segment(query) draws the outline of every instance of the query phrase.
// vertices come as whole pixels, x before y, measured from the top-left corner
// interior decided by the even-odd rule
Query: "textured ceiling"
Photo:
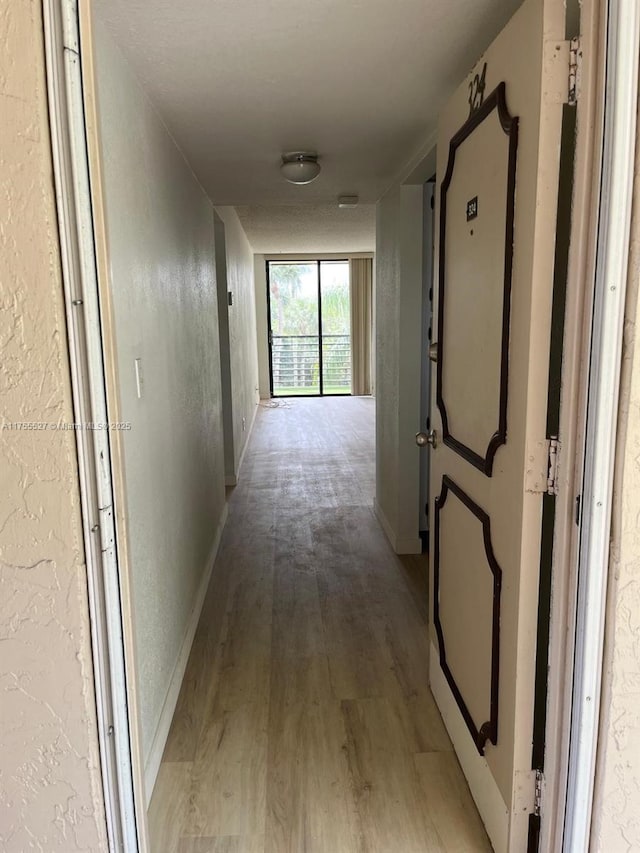
[[[375,250],[375,204],[361,205],[355,209],[340,210],[335,205],[280,206],[240,206],[236,208],[248,238],[255,252],[262,253],[285,253],[366,252]]]
[[[294,205],[333,206],[336,227],[345,222],[334,203],[339,194],[359,194],[363,203],[373,203],[385,192],[434,131],[440,107],[519,4],[516,0],[247,0],[95,0],[99,17],[107,24],[214,203],[222,205]],[[323,171],[313,184],[300,187],[285,183],[278,171],[283,150],[316,149]]]

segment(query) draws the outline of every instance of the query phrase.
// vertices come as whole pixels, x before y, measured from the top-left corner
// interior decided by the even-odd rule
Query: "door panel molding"
[[[433,613],[434,625],[438,641],[440,665],[451,690],[480,755],[484,755],[485,746],[488,741],[496,746],[498,737],[498,716],[500,629],[500,600],[502,572],[495,556],[492,544],[490,519],[487,513],[461,488],[448,475],[443,475],[440,495],[435,500],[434,559],[434,594]],[[447,661],[444,633],[440,615],[440,517],[450,492],[481,522],[485,555],[493,580],[490,710],[489,717],[478,729]]]
[[[438,354],[436,374],[436,402],[441,415],[444,443],[485,474],[491,477],[495,454],[500,446],[506,443],[511,293],[515,197],[516,161],[518,137],[518,118],[510,115],[506,101],[506,84],[502,81],[470,116],[465,123],[450,140],[448,160],[440,192],[439,269]],[[447,229],[447,194],[453,177],[457,150],[491,114],[496,110],[499,122],[508,139],[508,151],[506,207],[506,219],[504,239],[504,273],[503,282],[501,355],[499,389],[499,407],[497,417],[497,427],[482,455],[454,436],[449,427],[449,419],[443,391],[443,372],[445,349],[445,308],[447,261],[446,257]]]

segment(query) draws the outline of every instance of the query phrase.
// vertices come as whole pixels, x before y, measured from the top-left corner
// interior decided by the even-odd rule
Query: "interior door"
[[[564,36],[564,10],[561,0],[526,0],[445,107],[438,129],[435,320],[437,347],[432,418],[436,441],[430,460],[431,598],[431,686],[495,850],[527,851],[534,807],[535,775],[531,768],[542,509],[542,494],[547,488],[547,450],[546,421],[556,216],[562,105],[567,100],[569,56]]]

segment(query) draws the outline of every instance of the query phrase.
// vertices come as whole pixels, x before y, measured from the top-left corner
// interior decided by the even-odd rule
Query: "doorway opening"
[[[352,350],[351,343],[350,277],[348,260],[319,260],[315,261],[267,261],[267,288],[269,335],[270,390],[273,397],[350,395],[351,391]]]
[[[315,332],[306,337],[316,338],[316,350],[317,364],[315,368],[317,376],[315,380],[316,384],[312,383],[308,385],[302,385],[296,390],[294,387],[294,392],[291,396],[299,395],[312,396],[335,394],[349,395],[349,391],[347,390],[349,386],[346,380],[343,387],[345,390],[335,391],[331,383],[328,378],[326,368],[329,362],[325,357],[325,343],[333,336],[331,323],[327,321],[323,309],[323,302],[327,302],[323,289],[323,278],[325,271],[325,266],[332,264],[343,264],[348,274],[348,263],[345,261],[319,261],[308,262],[302,263],[298,262],[298,265],[304,267],[311,267],[313,276],[313,267],[315,266],[316,299],[315,326],[310,328],[315,328]],[[278,388],[274,388],[274,356],[273,352],[274,338],[272,334],[274,330],[273,321],[273,307],[272,303],[273,295],[271,288],[271,275],[274,267],[278,266],[283,267],[287,264],[279,261],[273,262],[267,264],[267,274],[268,280],[267,289],[267,293],[269,300],[269,312],[270,350],[271,382],[271,392],[273,396],[289,396],[286,392],[287,390],[291,391],[291,386],[286,386],[281,382]],[[351,712],[351,716],[355,716],[356,712],[360,713],[360,707],[353,704],[360,701],[364,706],[371,697],[366,695],[361,699],[347,698],[341,701],[351,703],[351,706],[346,706],[347,710]],[[373,622],[372,632],[374,633],[372,641],[365,645],[373,647],[376,640],[375,631],[380,628],[380,624],[384,628],[384,622],[381,621],[379,609],[374,612],[376,618]],[[332,404],[331,401],[311,401],[297,401],[294,405],[301,408],[316,403],[319,405]],[[366,563],[368,565],[373,564],[372,553],[364,554],[365,558],[359,565],[356,562],[356,567],[360,567]],[[367,823],[374,828],[378,825],[375,820],[376,816],[375,810],[372,810]],[[389,769],[383,760],[379,764],[384,765],[385,777],[393,780],[394,777],[392,772],[388,772]],[[301,583],[304,583],[307,573],[303,571],[298,571],[295,576],[296,581],[301,578]],[[279,415],[286,412],[286,408],[289,404],[279,407],[275,407],[274,410]],[[325,530],[323,540],[320,544],[324,546],[333,541],[326,534]],[[396,660],[396,654],[397,648],[391,648],[391,652],[388,657],[392,661]],[[333,495],[329,494],[327,502],[334,508],[338,500],[334,501]],[[349,355],[351,355],[351,348],[353,342],[354,348],[357,352],[357,343],[358,337],[355,335],[355,342],[349,339],[350,348]],[[369,655],[368,654],[359,654],[353,659],[364,660],[369,660]],[[280,482],[286,485],[290,485],[291,480],[284,476],[280,478]],[[325,478],[325,485],[331,485],[335,478],[333,476]],[[178,769],[179,772],[185,769],[182,765],[187,762],[179,761],[169,763],[181,765]],[[255,512],[253,513],[254,508],[251,507],[252,514],[250,520],[252,524],[256,524]],[[352,610],[350,607],[344,610],[350,620],[352,617]],[[340,404],[348,404],[352,403],[357,404],[357,399],[350,401],[340,401]],[[343,578],[338,577],[330,579],[337,584],[344,579]],[[283,657],[274,656],[275,663],[279,665]],[[246,738],[239,738],[239,742],[243,744],[251,741]],[[381,636],[389,638],[393,634],[387,633],[383,630]],[[390,599],[395,608],[398,603],[392,595]],[[275,542],[286,540],[286,537],[277,538],[277,534],[274,538]],[[392,671],[393,667],[387,665],[385,669],[385,673]],[[273,528],[271,525],[271,520],[269,520],[269,533],[273,533]],[[336,664],[336,668],[344,663],[340,658]],[[295,433],[304,435],[304,430],[297,429]],[[345,487],[346,496],[348,499],[352,497]],[[222,716],[228,712],[229,708],[223,708],[223,712]],[[363,635],[355,633],[356,641]],[[283,327],[280,337],[286,337]],[[222,742],[222,736],[217,742],[218,747]],[[330,590],[328,582],[325,586],[325,590]],[[349,323],[345,323],[344,328],[349,329]],[[308,453],[304,452],[306,462],[308,459]],[[273,482],[272,472],[270,472],[270,482]],[[276,501],[274,505],[280,508],[280,503]],[[376,599],[376,607],[379,607],[379,599]],[[349,674],[348,668],[343,666],[343,669]],[[361,673],[358,671],[354,677],[358,677]],[[386,759],[386,755],[381,752],[383,759]],[[260,575],[258,580],[262,580],[264,575]],[[401,622],[403,614],[401,612],[399,622]],[[239,667],[236,671],[246,671]],[[230,838],[233,836],[226,834],[225,838]],[[380,593],[380,586],[378,586],[376,591]],[[347,305],[349,305],[349,296],[347,296]],[[356,727],[352,727],[349,731],[354,731]],[[141,783],[137,782],[137,787],[140,787]],[[362,713],[363,719],[365,714],[364,709]],[[244,525],[242,530],[246,530],[246,525]],[[346,365],[351,363],[349,358]],[[186,682],[187,686],[191,683],[196,682]],[[449,511],[452,504],[450,500]],[[311,737],[309,742],[314,742]],[[249,650],[253,653],[253,647]],[[144,825],[144,819],[140,822]],[[246,481],[250,482],[248,476]],[[392,764],[389,768],[393,770]],[[258,493],[258,488],[254,490]],[[265,552],[267,552],[267,548],[264,548]],[[312,624],[310,619],[308,624]],[[342,669],[338,671],[342,674]],[[140,831],[144,833],[144,828]],[[302,550],[304,551],[304,542]],[[353,555],[349,553],[350,558]],[[348,589],[348,585],[344,586]],[[404,598],[400,595],[400,599]],[[128,629],[128,625],[124,626]],[[391,796],[387,799],[391,800]],[[289,452],[289,447],[286,451]],[[392,612],[391,616],[395,615]],[[381,677],[384,677],[384,672]],[[345,682],[347,677],[344,677]],[[370,789],[366,788],[367,792]],[[354,743],[356,742],[354,737]]]
[[[228,288],[225,224],[218,214],[214,211],[214,234],[217,289],[218,323],[220,362],[223,425],[225,484],[229,486],[235,485],[236,477],[235,452],[233,426],[233,397],[231,363],[229,302],[230,296]]]

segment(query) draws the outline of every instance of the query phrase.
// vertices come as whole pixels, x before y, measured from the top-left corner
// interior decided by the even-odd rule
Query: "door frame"
[[[124,474],[119,430],[75,430],[92,649],[92,665],[98,727],[97,731],[108,846],[112,852],[148,853],[149,848],[143,763],[139,725],[135,655],[126,532],[122,529]],[[91,44],[82,37],[90,32],[91,0],[42,0],[49,118],[67,327],[67,342],[71,371],[71,389],[76,423],[108,423],[115,413],[107,398],[116,381],[112,326],[99,288],[100,249],[104,249],[104,223],[99,221],[93,206],[94,193],[101,191],[90,182],[89,172],[91,133],[86,98],[88,89],[82,76],[91,71]]]
[[[235,459],[235,444],[233,424],[232,368],[230,353],[230,310],[232,295],[228,288],[227,254],[226,245],[226,229],[224,221],[214,208],[213,217],[213,225],[218,313],[219,348],[221,372],[221,384],[225,473],[225,486],[237,486],[237,475]]]
[[[599,167],[602,157],[603,129],[603,82],[605,55],[603,37],[608,0],[584,0],[580,16],[581,56],[580,87],[577,105],[572,210],[567,276],[561,383],[562,391],[559,426],[561,453],[554,523],[551,587],[544,774],[541,781],[540,849],[554,853],[563,851],[565,812],[573,807],[567,789],[571,718],[577,588],[579,528],[576,524],[575,499],[583,490],[588,381],[587,369],[590,359],[590,330],[595,288],[595,262],[601,201]]]
[[[333,397],[351,397],[351,390],[346,393],[325,393],[323,389],[324,382],[323,369],[323,355],[322,346],[323,342],[322,325],[322,286],[321,267],[322,263],[339,262],[349,263],[349,257],[337,256],[328,258],[315,256],[304,260],[291,257],[273,258],[265,256],[266,284],[267,322],[268,356],[270,395],[274,399]],[[283,395],[275,398],[274,391],[273,366],[273,340],[271,312],[270,269],[272,263],[308,264],[317,263],[318,316],[319,366],[319,393],[292,395]]]
[[[551,853],[585,851],[591,822],[601,676],[615,434],[633,166],[640,25],[636,0],[584,0],[582,12],[584,61],[578,111],[584,116],[576,138],[576,170],[562,380],[565,397],[577,402],[561,410],[562,461],[566,482],[556,506],[547,737],[548,773],[542,789],[542,849]],[[145,853],[149,850],[143,768],[139,736],[126,531],[121,528],[122,504],[116,521],[105,514],[101,532],[113,546],[103,551],[94,528],[104,496],[113,495],[116,508],[123,497],[123,467],[118,448],[99,431],[77,431],[78,452],[92,635],[94,683],[98,713],[101,766],[110,850]],[[59,221],[74,405],[78,421],[93,420],[105,404],[105,388],[114,391],[113,353],[104,352],[95,270],[98,260],[91,234],[100,228],[90,204],[87,164],[90,115],[84,113],[81,65],[92,46],[78,38],[79,17],[83,33],[89,32],[90,2],[70,0],[43,0],[50,123]],[[589,626],[589,643],[576,643],[575,625]],[[582,494],[581,524],[575,524],[575,496]],[[593,179],[596,164],[602,165],[602,182]],[[596,523],[584,524],[588,505]],[[110,730],[114,715],[125,724]],[[607,115],[603,107],[605,90],[609,93]],[[111,596],[101,580],[106,576],[111,586]],[[612,278],[618,282],[614,291],[607,286]],[[577,576],[588,582],[579,590]]]
[[[581,467],[576,464],[578,512],[565,513],[560,547],[569,547],[571,576],[568,584],[572,606],[568,614],[572,633],[567,643],[564,715],[565,736],[558,754],[562,769],[560,794],[562,826],[555,826],[554,848],[569,853],[588,849],[591,829],[600,714],[610,536],[620,378],[636,143],[640,38],[640,10],[635,0],[611,0],[602,4],[591,0],[583,5],[584,27],[594,59],[584,70],[587,77],[584,83],[586,125],[593,122],[595,139],[588,139],[588,129],[577,136],[579,162],[583,169],[591,159],[591,172],[580,176],[574,210],[583,202],[591,224],[578,233],[573,252],[574,291],[579,289],[580,273],[586,271],[591,291],[583,295],[583,359],[579,372],[580,401],[575,422]],[[573,536],[567,534],[567,514],[572,520]],[[572,363],[562,375],[570,380]],[[600,175],[597,187],[592,175]]]

